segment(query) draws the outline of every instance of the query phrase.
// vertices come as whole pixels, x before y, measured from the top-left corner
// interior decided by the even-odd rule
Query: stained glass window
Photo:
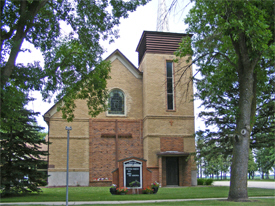
[[[109,109],[108,113],[111,114],[120,114],[118,115],[124,114],[124,95],[122,91],[116,89],[111,91],[109,97]]]

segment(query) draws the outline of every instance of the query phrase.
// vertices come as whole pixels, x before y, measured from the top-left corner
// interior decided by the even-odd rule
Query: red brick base
[[[118,164],[117,160],[133,156],[140,158],[143,158],[143,138],[142,140],[143,129],[142,120],[111,119],[90,119],[89,127],[89,137],[90,135],[89,144],[89,179],[91,183],[94,179],[103,178],[107,178],[112,181],[112,171],[118,168]]]
[[[89,182],[89,186],[96,187],[104,187],[107,186],[105,187],[110,186],[112,185],[112,181],[110,180],[104,180],[102,181],[91,181]]]

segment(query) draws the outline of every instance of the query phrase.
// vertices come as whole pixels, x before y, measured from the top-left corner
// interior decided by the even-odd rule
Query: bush
[[[142,193],[145,194],[152,194],[153,193],[153,189],[152,188],[148,186],[147,188],[143,188]]]
[[[157,187],[157,189],[160,185],[156,180],[155,182],[151,184],[151,188]]]
[[[204,181],[204,179],[197,179],[197,185],[203,185]]]
[[[201,178],[197,179],[197,185],[212,185],[212,184],[214,180],[212,179],[208,179]]]
[[[119,194],[125,193],[125,195],[128,191],[128,188],[124,187],[118,187],[120,188],[116,188],[116,193]]]
[[[214,180],[212,179],[205,179],[205,185],[212,185],[212,184]]]

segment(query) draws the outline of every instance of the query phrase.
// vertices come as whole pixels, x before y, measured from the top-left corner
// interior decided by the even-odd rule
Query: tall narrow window
[[[123,115],[125,114],[124,103],[124,95],[122,91],[117,89],[113,90],[112,90],[109,95],[109,109],[108,114],[114,114]]]
[[[174,92],[173,75],[173,64],[172,62],[167,62],[166,65],[167,72],[166,70],[167,76],[167,109],[170,110],[174,110]]]

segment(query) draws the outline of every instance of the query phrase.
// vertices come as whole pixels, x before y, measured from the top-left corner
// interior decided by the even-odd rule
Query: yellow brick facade
[[[129,154],[141,155],[137,158],[144,158],[147,162],[147,167],[153,171],[153,180],[166,184],[166,168],[164,168],[167,155],[165,152],[174,152],[173,155],[179,158],[179,168],[188,168],[181,174],[189,174],[185,178],[189,179],[187,185],[191,184],[191,171],[196,171],[196,167],[193,161],[184,166],[182,163],[187,154],[195,152],[194,125],[194,106],[192,100],[193,91],[192,82],[189,82],[192,75],[192,69],[187,70],[186,74],[179,80],[179,74],[174,73],[174,82],[176,86],[174,93],[174,102],[175,108],[172,112],[167,110],[166,75],[166,62],[175,59],[174,55],[170,54],[149,52],[145,53],[140,63],[139,68],[135,68],[123,54],[117,50],[107,58],[111,63],[110,79],[108,81],[107,86],[108,90],[119,89],[125,94],[125,115],[120,116],[114,115],[109,115],[106,111],[92,119],[88,114],[88,108],[85,100],[76,100],[76,107],[74,112],[75,118],[73,122],[67,122],[62,119],[61,112],[57,112],[56,105],[49,110],[44,116],[49,125],[49,140],[51,143],[49,147],[49,172],[51,176],[49,179],[49,185],[52,186],[64,185],[64,181],[60,180],[66,170],[66,158],[67,136],[66,126],[71,126],[70,137],[70,151],[69,155],[70,181],[70,185],[81,185],[85,186],[92,185],[100,172],[90,171],[100,166],[96,162],[96,155],[100,155],[99,147],[107,151],[100,151],[105,155],[110,154],[109,160],[115,161],[115,158],[121,157],[125,158]],[[169,146],[165,147],[165,141],[167,137],[170,142],[176,141],[182,146],[175,149],[181,151],[169,151]],[[106,166],[108,171],[104,174],[108,180],[111,180],[111,172],[116,166],[116,162]],[[177,63],[173,63],[174,70],[179,69],[184,63],[187,57]],[[120,125],[117,132],[122,135],[115,141],[115,136],[116,124]],[[133,134],[130,138],[133,138],[134,143],[131,143],[131,139],[123,138],[124,133]],[[142,153],[137,152],[133,152],[136,147],[141,148]],[[95,142],[96,138],[101,138],[99,145]],[[179,185],[186,184],[181,182],[182,177],[179,177],[180,181]]]

